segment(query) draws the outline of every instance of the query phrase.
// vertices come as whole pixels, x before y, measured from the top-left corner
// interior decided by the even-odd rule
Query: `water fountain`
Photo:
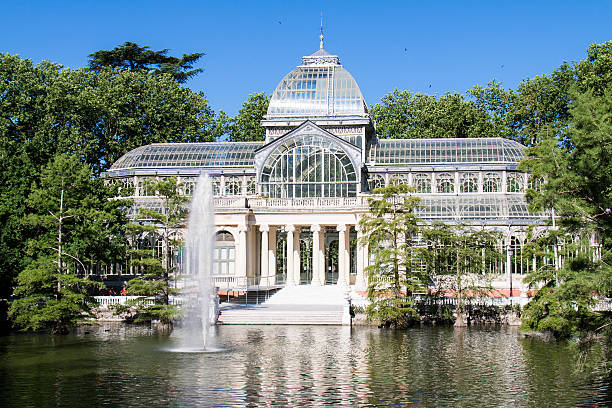
[[[193,193],[184,244],[184,276],[189,277],[183,291],[185,314],[183,324],[182,351],[206,351],[206,342],[211,321],[211,300],[213,296],[213,286],[211,281],[214,244],[214,215],[212,185],[211,178],[203,172],[198,179]]]

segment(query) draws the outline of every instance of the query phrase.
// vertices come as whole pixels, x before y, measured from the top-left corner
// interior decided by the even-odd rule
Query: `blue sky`
[[[565,61],[577,61],[584,58],[589,44],[612,40],[612,1],[420,1],[375,2],[371,1],[217,1],[71,1],[20,1],[2,0],[3,15],[0,27],[0,52],[16,54],[34,61],[49,60],[73,68],[87,66],[88,54],[101,49],[111,49],[128,40],[157,49],[169,48],[171,56],[194,52],[206,52],[199,65],[205,71],[187,84],[191,89],[204,92],[213,108],[234,115],[250,93],[262,91],[271,93],[284,75],[299,64],[301,56],[318,50],[319,14],[324,13],[325,49],[339,56],[342,64],[354,75],[369,105],[377,103],[382,96],[396,88],[438,95],[455,91],[462,93],[476,84],[484,85],[495,77],[507,88],[515,88],[523,78],[549,73]]]

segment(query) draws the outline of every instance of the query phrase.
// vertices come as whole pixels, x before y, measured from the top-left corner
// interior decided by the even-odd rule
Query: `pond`
[[[575,355],[565,343],[548,343],[519,336],[515,327],[455,329],[451,327],[426,327],[403,331],[381,330],[369,327],[281,326],[217,326],[210,341],[215,352],[199,353],[171,352],[178,346],[181,333],[178,329],[169,337],[158,334],[146,327],[117,324],[104,324],[98,327],[82,329],[70,336],[20,335],[0,337],[0,407],[76,406],[107,407],[276,406],[387,406],[391,405],[487,407],[612,406],[612,389],[609,378],[602,375],[586,375],[577,371]]]

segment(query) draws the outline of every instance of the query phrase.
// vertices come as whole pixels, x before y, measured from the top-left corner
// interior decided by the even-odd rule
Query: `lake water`
[[[281,326],[217,326],[211,340],[217,352],[185,353],[171,351],[179,345],[180,329],[167,338],[143,327],[107,323],[97,328],[88,328],[70,336],[22,335],[0,337],[0,407],[82,406],[97,407],[286,406],[368,406],[487,407],[612,406],[612,388],[609,378],[599,375],[586,375],[577,371],[575,356],[566,343],[547,343],[534,339],[521,338],[515,328],[469,328],[457,331],[450,327],[430,327],[396,331],[365,327]]]

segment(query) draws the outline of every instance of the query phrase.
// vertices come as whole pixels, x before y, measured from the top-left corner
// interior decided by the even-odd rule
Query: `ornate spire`
[[[324,38],[323,31],[322,14],[322,12],[321,11],[321,16],[320,33],[320,49],[323,49],[323,42]]]

